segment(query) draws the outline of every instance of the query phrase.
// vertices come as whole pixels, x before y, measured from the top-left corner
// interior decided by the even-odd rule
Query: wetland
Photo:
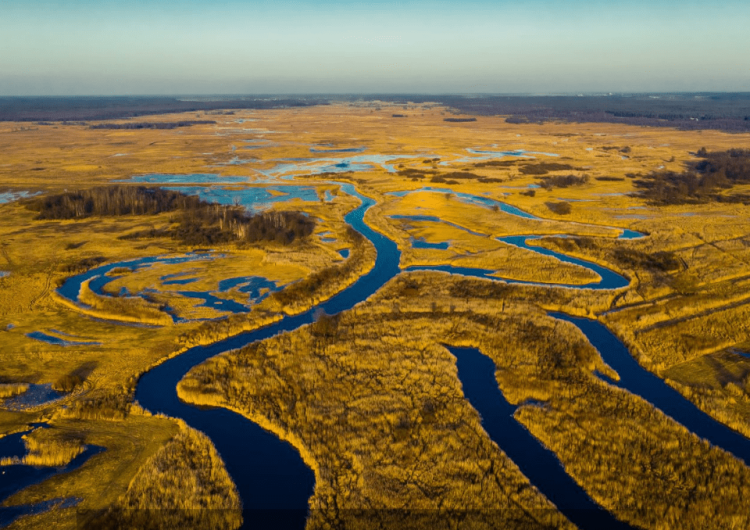
[[[502,528],[704,527],[707,521],[741,526],[747,523],[750,364],[739,352],[750,342],[744,321],[750,296],[746,255],[750,240],[741,151],[750,141],[743,135],[642,128],[615,124],[578,125],[574,142],[564,135],[571,124],[514,124],[498,118],[443,124],[441,109],[423,107],[419,119],[388,121],[395,107],[378,111],[343,103],[295,110],[240,111],[259,128],[214,134],[231,115],[180,127],[66,127],[64,136],[0,128],[0,141],[14,147],[13,172],[0,168],[4,187],[29,190],[1,204],[3,276],[0,280],[0,336],[4,359],[0,382],[9,389],[0,416],[1,458],[68,454],[72,446],[87,448],[60,467],[58,455],[9,466],[35,479],[0,478],[5,524],[21,529],[50,524],[119,527],[159,514],[151,523],[229,528],[448,527],[459,522]],[[711,181],[724,200],[659,200],[652,190],[671,190],[680,171],[725,172],[731,166],[731,187]],[[74,160],[50,159],[48,171],[74,174],[76,184],[24,170],[43,144],[93,144]],[[213,174],[210,168],[234,160],[234,145],[251,140],[254,157]],[[108,157],[106,170],[85,157],[120,152],[127,141],[129,156]],[[421,175],[445,176],[440,188],[423,185]],[[663,165],[672,176],[638,180]],[[343,124],[327,125],[332,112],[345,116]],[[159,138],[171,138],[162,148],[144,149]],[[181,494],[195,480],[207,488]],[[627,215],[648,205],[649,216]],[[628,160],[619,155],[627,134]]]

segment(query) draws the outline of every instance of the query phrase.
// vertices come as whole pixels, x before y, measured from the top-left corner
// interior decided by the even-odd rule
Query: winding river
[[[364,214],[376,201],[357,193],[353,185],[337,183],[344,192],[361,199],[361,205],[344,217],[347,223],[373,243],[377,251],[376,262],[372,270],[337,295],[300,315],[286,317],[277,323],[205,346],[195,347],[144,374],[137,385],[136,398],[145,409],[181,418],[210,437],[223,459],[240,493],[245,511],[245,528],[304,528],[308,512],[308,501],[314,489],[314,476],[295,448],[238,414],[222,408],[197,408],[181,402],[176,395],[176,385],[192,367],[218,354],[295,329],[312,322],[314,313],[321,309],[328,314],[338,314],[364,301],[400,272],[400,252],[395,242],[370,228],[364,221]],[[512,419],[515,408],[506,401],[496,384],[492,361],[472,349],[450,349],[456,357],[461,381],[468,399],[483,416],[483,424],[491,438],[512,458],[531,482],[580,528],[627,527],[598,506],[566,473],[555,456]],[[706,415],[657,377],[640,367],[618,340],[597,322],[558,314],[551,314],[575,324],[599,351],[606,362],[621,375],[618,386],[644,398],[689,429],[746,462],[750,462],[750,441]],[[584,285],[541,285],[581,289],[617,289],[628,285],[627,279],[604,267],[557,252],[527,244],[539,236],[510,236],[498,240],[590,269],[600,276],[600,281]],[[445,266],[413,267],[405,270],[434,270],[501,281],[513,281],[490,275],[493,271]],[[62,294],[76,300],[76,286],[75,282],[63,285]],[[490,206],[498,201],[476,196],[466,196],[472,203]],[[531,214],[509,207],[503,211],[529,218]],[[624,230],[619,237],[627,240],[640,234]],[[520,438],[508,438],[508,432],[515,432]],[[504,433],[500,425],[512,430]]]

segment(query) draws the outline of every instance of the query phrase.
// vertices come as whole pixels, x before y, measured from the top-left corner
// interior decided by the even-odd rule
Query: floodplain
[[[750,463],[742,446],[750,430],[750,286],[750,134],[604,123],[510,123],[501,115],[464,121],[440,103],[344,102],[309,107],[168,114],[137,118],[140,123],[189,125],[127,128],[127,121],[0,123],[0,465],[16,478],[0,483],[0,524],[10,528],[176,526],[215,528],[262,527],[261,508],[272,505],[297,528],[598,528],[602,519],[631,528],[742,528],[750,525]],[[475,408],[456,347],[473,348],[493,362],[495,383],[512,417],[560,467],[588,504],[583,516],[539,470],[531,469],[493,434],[489,415]],[[741,448],[696,432],[626,384],[584,330],[556,314],[593,319],[604,325],[643,371],[664,383],[704,421],[717,421],[739,438]],[[232,439],[233,425],[252,436],[247,440]]]

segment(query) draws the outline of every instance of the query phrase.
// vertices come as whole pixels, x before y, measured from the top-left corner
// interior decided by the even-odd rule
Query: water
[[[428,186],[418,189],[393,192],[386,193],[389,195],[401,197],[414,193],[427,192],[449,194],[462,202],[487,208],[497,207],[500,211],[523,218],[535,220],[541,220],[541,218],[506,203],[482,196],[459,192],[446,188],[437,188]]]
[[[117,277],[106,274],[114,269],[121,268],[128,268],[134,271],[157,264],[176,264],[189,262],[216,259],[217,254],[192,252],[181,256],[160,256],[140,258],[121,262],[107,264],[96,267],[85,272],[68,278],[57,290],[58,294],[73,302],[79,303],[79,296],[81,284],[87,280],[91,280],[89,286],[96,294],[103,294],[103,287]]]
[[[295,448],[239,415],[225,409],[199,409],[180,402],[175,391],[176,385],[193,366],[219,353],[298,328],[313,321],[314,308],[300,315],[285,318],[278,323],[207,346],[196,347],[156,367],[142,377],[136,391],[136,398],[140,404],[149,410],[183,418],[190,425],[206,433],[215,444],[237,486],[244,504],[246,525],[255,528],[304,528],[309,500],[314,486],[314,475],[301,459]],[[357,196],[363,203],[345,217],[346,222],[375,244],[378,251],[374,268],[348,288],[318,306],[329,315],[349,309],[375,292],[387,281],[399,272],[400,253],[395,243],[369,228],[363,221],[364,212],[373,205],[374,201],[357,193],[352,185],[344,184],[342,188],[344,192]]]
[[[299,199],[306,202],[321,202],[317,190],[314,186],[292,185],[258,186],[237,188],[217,185],[213,186],[195,186],[163,187],[166,189],[199,196],[202,200],[223,205],[240,205],[250,212],[258,212],[269,208],[272,203],[288,201],[294,199]],[[328,203],[333,198],[329,195],[323,199]]]
[[[0,204],[11,202],[24,198],[31,197],[36,195],[40,192],[32,192],[23,190],[25,191],[16,191],[0,192]]]
[[[217,174],[202,174],[198,173],[190,174],[168,174],[154,173],[143,175],[133,176],[128,179],[118,180],[113,182],[133,182],[138,183],[161,184],[224,184],[247,183],[248,177],[224,176]]]
[[[424,238],[412,238],[411,241],[412,247],[418,249],[435,249],[446,250],[449,248],[450,244],[447,242],[431,243],[424,240]]]
[[[27,487],[41,482],[55,475],[71,472],[83,466],[91,457],[104,451],[104,447],[92,446],[87,446],[83,452],[72,460],[68,465],[61,467],[34,467],[20,464],[0,467],[0,503],[4,502],[9,497]],[[0,527],[11,522],[21,516],[36,513],[44,506],[36,505],[11,506],[10,507],[0,506]]]
[[[572,522],[582,529],[623,529],[631,527],[617,520],[593,501],[578,483],[567,474],[555,454],[538,441],[523,425],[516,421],[513,415],[517,407],[510,404],[502,393],[495,378],[495,366],[492,360],[474,348],[447,347],[456,358],[456,362],[465,397],[482,417],[482,425],[489,436],[520,469],[523,474]]]
[[[426,155],[408,155],[404,154],[392,155],[368,154],[337,158],[287,159],[278,164],[274,168],[257,171],[269,177],[285,177],[292,178],[294,173],[304,172],[306,174],[338,173],[371,171],[375,168],[380,167],[390,173],[398,172],[394,162],[404,159],[411,159],[424,157]]]
[[[285,318],[277,323],[206,346],[195,347],[147,372],[140,380],[136,392],[136,398],[146,409],[182,418],[190,425],[206,433],[215,444],[237,486],[244,504],[246,525],[256,528],[304,528],[309,498],[314,488],[314,476],[294,447],[239,415],[223,408],[215,409],[196,408],[180,402],[176,394],[176,385],[192,367],[218,354],[295,329],[313,321],[314,312],[321,309],[328,314],[336,314],[351,308],[379,290],[385,283],[399,273],[400,253],[395,242],[372,230],[363,220],[365,211],[374,204],[373,200],[358,193],[351,184],[343,184],[342,191],[359,198],[362,204],[346,216],[344,220],[376,246],[377,256],[373,269],[337,295],[302,314]],[[488,432],[531,479],[570,518],[582,526],[597,524],[599,528],[609,528],[619,524],[608,514],[598,509],[575,482],[559,467],[559,462],[511,417],[512,409],[500,392],[494,379],[494,366],[486,364],[475,370],[466,364],[467,352],[459,352],[459,374],[468,399],[484,415]],[[528,246],[527,241],[538,236],[511,236],[500,240],[594,270],[602,277],[599,284],[569,287],[612,289],[612,285],[627,285],[627,280],[606,268],[553,251]],[[446,267],[416,267],[408,270],[435,270],[477,276],[499,281],[508,281],[491,276],[492,270]],[[448,191],[465,201],[489,207],[504,204],[492,199]],[[524,442],[506,441],[507,433],[499,432],[491,424],[503,421],[501,431],[518,429],[517,434]],[[66,282],[60,290],[77,299],[76,287],[89,271],[70,284]],[[693,406],[673,390],[670,399],[688,404],[688,416],[694,413]],[[165,258],[147,258],[130,262],[136,268]],[[509,212],[531,219],[540,219],[510,206]],[[122,263],[99,267],[91,276],[104,273]],[[641,237],[637,232],[623,231],[619,238]],[[623,372],[602,352],[604,359],[623,376]],[[621,354],[637,365],[620,343]],[[643,372],[665,387],[664,382],[639,367]],[[555,469],[538,463],[554,461]],[[594,332],[589,338],[596,347],[597,336]],[[719,436],[719,442],[737,442],[730,436],[726,441]],[[589,336],[591,330],[580,324],[581,329]],[[414,220],[438,220],[414,216]],[[186,261],[198,258],[178,257]],[[704,433],[707,425],[698,425]],[[622,385],[631,379],[623,377]],[[534,472],[535,467],[545,473]]]
[[[65,509],[75,507],[82,499],[72,498],[57,498],[31,505],[27,505],[7,507],[0,507],[0,528],[8,526],[17,519],[22,516],[29,515],[37,515],[48,511],[54,508],[59,509]]]
[[[359,153],[363,152],[367,150],[367,148],[363,146],[364,147],[342,148],[316,148],[314,147],[310,148],[310,152],[315,153]]]
[[[570,322],[579,328],[598,351],[605,362],[619,374],[621,380],[610,383],[642,398],[647,401],[695,434],[707,440],[712,444],[726,450],[750,466],[750,440],[709,416],[654,374],[641,367],[618,338],[611,333],[604,325],[596,321],[583,318],[579,318],[559,313],[549,313],[553,317]]]
[[[180,402],[175,391],[176,385],[193,366],[219,353],[244,346],[252,342],[265,339],[312,322],[314,312],[321,308],[326,314],[335,314],[347,310],[376,292],[389,280],[399,273],[400,253],[395,243],[381,234],[374,231],[363,221],[365,211],[374,204],[373,200],[359,194],[351,184],[343,184],[341,190],[359,198],[363,203],[345,217],[346,222],[372,242],[377,250],[376,263],[372,270],[336,296],[300,315],[288,317],[272,325],[233,337],[211,345],[196,347],[156,367],[142,377],[136,391],[136,399],[148,410],[182,418],[190,425],[205,432],[214,442],[237,486],[244,503],[246,526],[273,528],[304,528],[309,498],[314,488],[314,477],[294,448],[241,416],[223,408],[210,410],[195,408]],[[287,519],[281,524],[277,518],[283,516]],[[429,270],[442,270],[439,266]],[[479,269],[464,269],[469,272]]]
[[[3,407],[10,410],[19,411],[35,407],[49,403],[58,399],[64,396],[64,394],[53,390],[51,383],[45,384],[30,384],[26,392],[4,400]]]
[[[99,342],[70,341],[39,331],[34,331],[36,332],[27,333],[26,336],[33,339],[45,342],[49,344],[68,347],[73,346],[98,346],[102,344]]]

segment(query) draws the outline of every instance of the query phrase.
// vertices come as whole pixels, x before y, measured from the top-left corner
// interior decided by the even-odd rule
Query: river
[[[376,201],[357,192],[353,185],[336,183],[347,193],[360,199],[361,205],[345,216],[346,222],[374,244],[378,255],[373,269],[334,297],[299,315],[286,317],[277,323],[205,346],[195,347],[159,365],[142,376],[136,389],[136,398],[145,409],[184,419],[189,425],[206,433],[214,443],[237,487],[243,502],[246,528],[304,528],[308,510],[308,501],[314,490],[314,474],[304,463],[296,449],[242,416],[222,408],[197,408],[181,402],[177,397],[176,385],[192,367],[216,355],[295,329],[312,322],[314,313],[320,309],[331,315],[345,311],[364,301],[400,272],[400,252],[395,242],[370,228],[364,221],[364,214]],[[555,456],[526,431],[523,445],[510,441],[494,425],[498,422],[512,426],[514,408],[507,403],[495,383],[488,385],[487,374],[494,381],[494,366],[478,360],[467,373],[467,359],[475,355],[469,350],[454,350],[458,357],[459,375],[467,397],[485,418],[483,424],[491,438],[514,460],[537,488],[581,528],[602,528],[602,524],[627,527],[602,510],[564,471]],[[750,452],[748,440],[709,417],[654,375],[639,366],[616,337],[594,321],[553,314],[554,318],[564,318],[578,327],[622,378],[618,385],[642,397],[696,433],[747,462]],[[557,252],[530,245],[528,241],[538,236],[510,236],[501,241],[590,269],[600,276],[600,281],[581,286],[545,284],[539,285],[580,289],[614,289],[628,286],[628,280],[610,269]],[[436,266],[432,267],[413,267],[407,270],[437,270],[500,281],[509,281],[487,275],[491,271]],[[75,282],[66,283],[60,293],[74,298]],[[466,196],[467,201],[488,204],[486,197]],[[508,206],[504,211],[529,218],[529,214]],[[628,239],[640,234],[624,230],[619,238]],[[539,462],[556,463],[540,469]],[[465,376],[474,369],[479,376]],[[496,400],[497,408],[492,409],[492,400]],[[524,446],[529,454],[519,453]],[[539,472],[548,473],[546,481]],[[112,269],[123,264],[111,264]],[[576,513],[588,513],[585,518]]]

